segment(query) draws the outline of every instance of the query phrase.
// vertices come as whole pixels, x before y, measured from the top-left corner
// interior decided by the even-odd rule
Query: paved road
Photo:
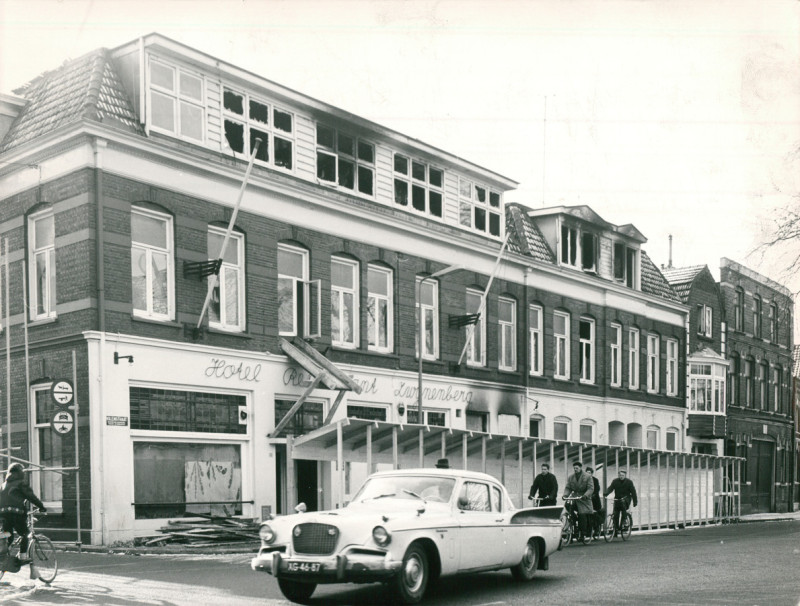
[[[507,571],[444,580],[432,589],[425,603],[432,606],[516,606],[560,603],[610,605],[656,604],[673,606],[695,604],[794,606],[800,604],[800,520],[692,529],[655,534],[635,534],[628,543],[573,545],[552,557],[550,571],[538,573],[532,584],[514,583]],[[0,587],[0,600],[5,604],[56,604],[186,606],[199,606],[208,604],[277,606],[285,604],[272,577],[248,570],[249,556],[136,556],[60,553],[63,569],[51,588],[25,579],[22,575],[6,575]],[[390,602],[391,596],[382,585],[354,586],[320,586],[312,599],[315,604],[382,606]]]

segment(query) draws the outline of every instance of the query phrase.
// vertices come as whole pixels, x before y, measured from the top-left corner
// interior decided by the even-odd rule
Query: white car
[[[515,510],[503,485],[488,474],[450,469],[416,469],[375,473],[369,477],[350,503],[342,509],[280,516],[260,525],[261,549],[251,563],[252,570],[267,572],[275,576],[283,595],[293,602],[306,603],[319,583],[390,583],[402,601],[410,605],[421,601],[430,582],[441,576],[510,568],[515,579],[529,581],[537,569],[548,570],[550,554],[558,549],[561,535],[560,506]]]

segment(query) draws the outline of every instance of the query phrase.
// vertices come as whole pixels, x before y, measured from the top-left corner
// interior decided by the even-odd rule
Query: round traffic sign
[[[70,404],[74,397],[74,388],[71,382],[66,379],[61,379],[54,382],[51,388],[51,395],[55,403],[60,406],[66,406]]]
[[[73,429],[75,424],[73,415],[71,411],[63,410],[55,412],[51,420],[51,427],[56,433],[63,436],[70,433]]]

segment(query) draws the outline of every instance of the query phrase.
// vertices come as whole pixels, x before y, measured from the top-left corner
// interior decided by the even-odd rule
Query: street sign
[[[51,427],[56,433],[62,436],[69,434],[73,429],[75,424],[73,415],[71,411],[63,410],[57,410],[54,414],[51,420]]]
[[[106,416],[106,424],[109,426],[128,426],[128,416]]]
[[[65,407],[72,403],[74,396],[74,388],[72,382],[66,379],[59,379],[52,384],[51,391],[51,396],[55,403],[59,406]]]

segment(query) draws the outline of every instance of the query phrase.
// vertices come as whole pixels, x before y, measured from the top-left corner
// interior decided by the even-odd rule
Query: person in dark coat
[[[600,533],[604,518],[600,487],[598,479],[594,476],[593,469],[587,466],[585,471],[593,479],[593,485],[592,504],[594,511],[591,517],[591,521],[592,535],[594,539],[599,539]]]
[[[573,464],[574,473],[569,476],[564,492],[563,499],[572,496],[580,499],[572,502],[577,508],[580,538],[589,537],[588,518],[593,512],[591,501],[591,497],[594,489],[592,479],[587,473],[583,472],[581,461],[575,461]]]
[[[28,533],[26,500],[38,507],[42,512],[46,512],[46,507],[33,491],[26,480],[24,470],[20,463],[15,462],[11,464],[8,470],[5,481],[0,488],[0,517],[2,517],[2,530],[11,533],[16,532],[21,536],[20,549],[20,557],[27,552],[28,540]]]
[[[530,490],[528,498],[530,500],[535,499],[537,490],[541,506],[553,506],[557,504],[558,482],[554,474],[550,473],[550,467],[548,463],[541,464],[541,473],[536,476]]]
[[[620,519],[623,512],[627,511],[632,500],[634,508],[638,505],[636,489],[631,479],[627,479],[627,470],[621,467],[618,472],[618,478],[614,479],[605,492],[603,496],[608,496],[613,490],[615,498],[613,511],[614,515],[615,535],[617,530],[621,527]]]

